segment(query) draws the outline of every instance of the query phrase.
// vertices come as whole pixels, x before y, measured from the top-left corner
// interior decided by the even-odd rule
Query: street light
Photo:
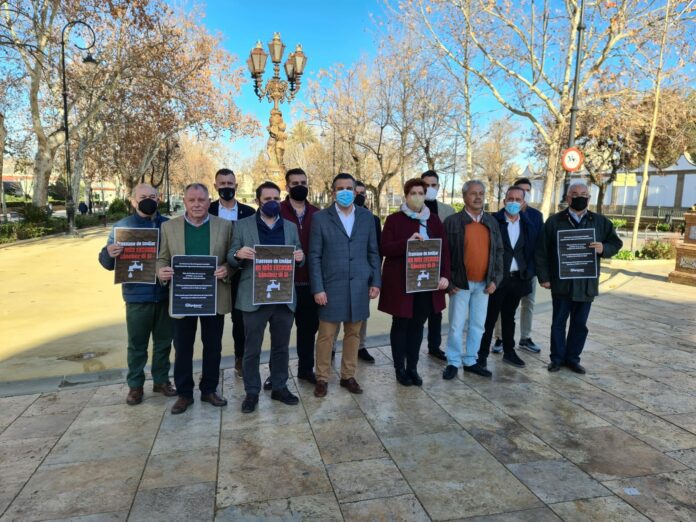
[[[306,65],[307,59],[300,44],[296,45],[295,51],[290,53],[284,65],[287,81],[280,79],[280,65],[282,61],[285,45],[280,38],[280,34],[276,32],[268,45],[268,54],[264,50],[260,40],[251,51],[247,63],[251,76],[254,81],[254,91],[260,101],[265,97],[273,103],[268,127],[269,137],[267,148],[272,170],[284,172],[283,156],[285,147],[286,133],[286,127],[279,109],[279,104],[285,101],[289,102],[293,100],[300,88],[301,78]],[[273,66],[273,75],[263,87],[263,76],[269,53]]]
[[[88,51],[96,44],[96,37],[94,31],[90,25],[83,21],[79,20],[74,20],[67,23],[63,28],[61,34],[61,61],[63,109],[63,128],[65,135],[66,188],[66,211],[68,222],[69,233],[74,235],[75,229],[75,206],[74,197],[72,189],[72,174],[70,156],[69,129],[68,114],[68,93],[66,75],[65,50],[65,40],[66,32],[76,25],[80,25],[88,29],[91,36],[91,43],[85,47],[75,44],[77,48],[84,51]],[[83,59],[83,63],[92,66],[98,64],[89,52]]]

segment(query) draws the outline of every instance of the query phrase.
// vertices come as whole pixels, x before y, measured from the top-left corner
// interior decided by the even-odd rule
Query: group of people
[[[184,215],[168,220],[157,212],[158,191],[146,184],[136,185],[130,200],[135,212],[113,227],[160,228],[156,284],[123,284],[128,336],[128,405],[142,402],[150,336],[153,344],[152,366],[153,391],[178,397],[170,412],[180,415],[193,403],[193,350],[199,321],[202,345],[201,400],[218,407],[228,404],[218,391],[225,314],[231,314],[236,370],[244,379],[245,397],[240,407],[245,414],[255,411],[262,388],[271,391],[271,398],[292,406],[300,401],[287,387],[291,328],[296,324],[298,367],[297,378],[314,385],[314,396],[327,396],[331,364],[341,324],[344,332],[339,385],[352,393],[363,393],[356,379],[358,359],[375,362],[364,346],[371,299],[379,298],[378,309],[392,316],[390,339],[396,380],[403,386],[422,385],[417,363],[427,321],[429,355],[447,362],[442,377],[450,381],[462,370],[484,377],[492,376],[486,364],[498,321],[501,328],[492,352],[503,352],[502,361],[517,367],[526,366],[515,350],[515,314],[523,299],[521,348],[537,353],[541,350],[530,338],[535,284],[551,290],[553,306],[549,371],[557,371],[563,366],[583,374],[580,358],[587,334],[586,324],[592,300],[598,293],[598,279],[560,279],[557,246],[557,230],[593,227],[596,241],[588,245],[600,257],[612,257],[622,246],[609,219],[588,210],[589,187],[575,181],[567,191],[568,208],[543,221],[542,215],[526,203],[532,182],[522,177],[506,190],[504,208],[493,214],[484,211],[485,184],[473,179],[463,185],[464,210],[459,211],[437,200],[439,177],[432,169],[404,183],[404,204],[383,223],[365,207],[365,185],[346,172],[338,174],[332,183],[333,204],[322,210],[308,203],[308,176],[298,167],[285,173],[285,200],[278,185],[267,181],[255,188],[256,210],[235,200],[237,181],[233,170],[221,169],[214,178],[219,199],[212,203],[207,187],[199,182],[188,185],[184,192]],[[217,306],[215,316],[168,316],[168,286],[174,274],[171,261],[174,255],[217,255]],[[295,269],[293,300],[286,304],[253,304],[253,270],[256,244],[293,246]],[[440,271],[435,290],[406,292],[407,243],[430,239],[441,239]],[[98,259],[111,271],[122,249],[112,232]],[[267,324],[270,331],[270,376],[261,384],[260,355]],[[441,348],[442,311],[449,307],[448,337],[445,352]],[[171,340],[175,347],[174,387],[169,380]]]

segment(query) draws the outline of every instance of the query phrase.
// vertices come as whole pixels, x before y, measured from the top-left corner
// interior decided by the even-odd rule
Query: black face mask
[[[298,185],[290,188],[289,193],[290,197],[296,201],[305,201],[308,195],[308,186]]]
[[[235,196],[236,190],[235,188],[227,187],[223,187],[218,190],[221,199],[225,201],[231,201]]]
[[[364,207],[365,205],[366,199],[365,195],[361,194],[357,194],[354,200],[354,204],[360,207]]]
[[[139,201],[138,206],[138,210],[144,214],[150,216],[154,214],[157,210],[158,206],[157,201],[152,199],[148,198]]]
[[[570,206],[573,210],[580,211],[585,210],[588,206],[589,198],[581,196],[576,196],[578,197],[573,197]]]

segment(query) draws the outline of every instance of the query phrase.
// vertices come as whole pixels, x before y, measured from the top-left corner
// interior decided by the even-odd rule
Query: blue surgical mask
[[[507,213],[511,215],[515,215],[519,214],[522,205],[518,202],[507,202],[505,205],[505,209]]]
[[[277,217],[280,211],[280,205],[278,201],[274,200],[270,200],[266,202],[261,206],[261,212],[265,215],[273,218]]]
[[[339,205],[343,207],[348,207],[354,202],[355,196],[353,190],[347,189],[349,190],[341,190],[336,193],[336,200]]]

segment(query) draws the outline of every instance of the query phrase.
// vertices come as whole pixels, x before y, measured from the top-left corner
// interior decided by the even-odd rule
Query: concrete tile
[[[312,425],[314,436],[325,464],[332,464],[340,462],[378,458],[387,456],[382,444],[370,425],[365,418],[349,418],[342,420],[334,420],[316,423]]]
[[[74,420],[77,413],[72,413],[54,414],[50,415],[24,416],[19,417],[9,426],[5,430],[0,436],[0,441],[33,438],[56,438],[61,436],[68,428]]]
[[[89,515],[74,517],[59,519],[53,519],[49,522],[125,522],[128,518],[128,510],[123,511],[106,513],[100,513]]]
[[[621,429],[661,451],[665,452],[679,449],[696,448],[696,435],[680,428],[652,414],[640,410],[636,411],[610,412],[599,413],[601,416]]]
[[[89,401],[96,391],[96,388],[82,388],[80,389],[68,390],[52,393],[43,394],[24,412],[24,416],[72,413],[78,414]]]
[[[14,480],[22,478],[27,480],[44,459],[56,442],[58,438],[52,437],[47,438],[38,438],[16,439],[6,440],[0,441],[0,490],[4,480],[10,478]]]
[[[669,457],[674,459],[684,464],[693,469],[696,469],[696,447],[691,449],[687,449],[674,451],[666,453]]]
[[[210,521],[214,520],[215,496],[215,482],[208,482],[168,488],[142,490],[138,491],[130,513],[130,520],[141,520],[151,522],[187,521],[191,520],[204,521]]]
[[[345,522],[372,522],[377,521],[422,522],[429,522],[430,519],[416,497],[412,495],[406,495],[399,497],[395,497],[383,499],[375,499],[352,503],[343,504],[341,508]]]
[[[696,435],[696,413],[691,413],[688,414],[661,415],[662,418]]]
[[[189,451],[195,451],[210,448],[218,449],[219,444],[222,409],[210,407],[211,408],[202,407],[200,403],[195,403],[185,413],[178,415],[173,415],[165,413],[154,442],[151,453],[155,455],[165,454],[170,452]]]
[[[411,490],[393,461],[387,457],[382,459],[366,460],[327,465],[327,470],[338,501],[342,503],[412,494]]]
[[[622,522],[647,522],[650,520],[639,512],[622,500],[614,496],[578,500],[555,504],[550,507],[566,522],[604,522],[610,520],[619,520]]]
[[[33,395],[23,395],[12,397],[0,397],[0,433],[27,409],[39,397],[38,393]]]
[[[146,465],[139,488],[140,490],[181,486],[197,483],[215,482],[217,478],[217,463],[218,455],[217,448],[206,448],[188,452],[173,452],[150,456]]]
[[[255,411],[250,414],[245,414],[241,412],[241,407],[242,399],[229,403],[222,415],[222,430],[248,429],[264,425],[284,425],[306,423],[307,417],[302,404],[292,406],[281,403],[280,401],[272,400],[269,392],[263,392],[259,397],[259,402]]]
[[[507,466],[517,478],[523,482],[536,495],[544,502],[548,504],[578,499],[610,495],[609,491],[569,461],[565,460],[545,460],[518,464],[511,464]]]
[[[232,506],[218,511],[215,520],[219,521],[250,522],[292,522],[303,521],[342,522],[343,518],[339,506],[333,493],[296,497]]]
[[[493,515],[472,517],[471,518],[461,519],[455,522],[544,522],[559,522],[562,520],[556,516],[551,509],[545,507],[534,509],[521,511],[517,511]]]
[[[14,479],[7,477],[0,480],[0,514],[2,514],[12,502],[25,485],[26,479]]]

